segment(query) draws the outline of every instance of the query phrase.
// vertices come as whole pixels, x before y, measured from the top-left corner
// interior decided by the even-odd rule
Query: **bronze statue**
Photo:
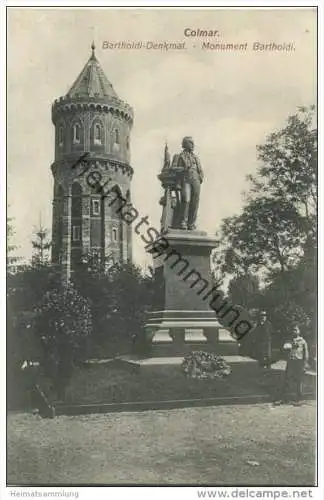
[[[182,144],[183,149],[181,153],[174,156],[171,164],[168,150],[166,145],[164,159],[164,166],[159,177],[165,190],[165,194],[160,203],[164,206],[162,217],[162,228],[167,229],[168,227],[192,230],[196,228],[196,221],[199,203],[200,193],[200,186],[203,180],[203,171],[198,157],[193,153],[194,147],[194,140],[190,137],[183,137]]]

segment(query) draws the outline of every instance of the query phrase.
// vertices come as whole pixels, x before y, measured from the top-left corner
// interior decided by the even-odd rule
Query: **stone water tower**
[[[72,273],[77,271],[79,265],[90,255],[100,261],[126,262],[132,260],[132,238],[131,227],[121,218],[114,205],[109,206],[109,196],[103,196],[91,187],[87,179],[88,172],[99,171],[101,175],[101,185],[109,185],[109,189],[117,192],[126,200],[131,201],[131,182],[133,170],[130,164],[130,135],[134,117],[132,108],[118,97],[112,85],[107,78],[95,55],[95,45],[91,45],[92,52],[88,61],[66,95],[55,100],[52,106],[52,119],[55,129],[55,160],[51,167],[54,178],[52,246],[52,261],[62,266],[64,276],[69,279]]]

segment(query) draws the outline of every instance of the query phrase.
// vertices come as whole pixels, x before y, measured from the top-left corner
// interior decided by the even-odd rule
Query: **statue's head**
[[[187,136],[182,139],[182,145],[183,149],[189,151],[193,151],[194,149],[194,142],[192,137],[188,136]]]

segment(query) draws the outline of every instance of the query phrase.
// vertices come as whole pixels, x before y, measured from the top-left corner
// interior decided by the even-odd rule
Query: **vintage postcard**
[[[45,2],[6,4],[7,108],[6,277],[7,454],[3,498],[41,497],[86,498],[127,495],[124,488],[145,487],[130,494],[201,498],[222,497],[321,498],[323,483],[318,476],[321,433],[317,423],[320,404],[318,350],[318,125],[319,109],[318,90],[318,5],[152,5],[74,5]]]

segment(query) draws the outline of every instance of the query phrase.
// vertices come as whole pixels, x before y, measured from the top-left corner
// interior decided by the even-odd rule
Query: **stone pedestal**
[[[174,229],[169,229],[162,239],[150,251],[153,258],[155,274],[155,282],[157,297],[154,311],[149,314],[145,329],[147,339],[153,343],[162,342],[164,337],[164,342],[172,342],[174,353],[179,355],[186,353],[192,331],[203,332],[201,340],[201,348],[216,346],[218,339],[218,333],[220,326],[216,318],[215,312],[210,308],[209,303],[212,298],[213,288],[210,266],[210,254],[215,245],[215,239],[208,236],[206,232]],[[162,338],[160,330],[164,331]]]

